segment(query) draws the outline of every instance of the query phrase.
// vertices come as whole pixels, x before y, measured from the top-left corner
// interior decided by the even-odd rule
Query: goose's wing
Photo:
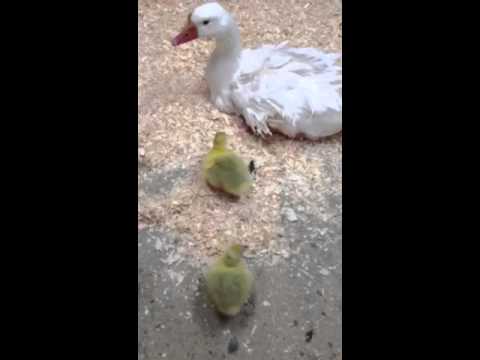
[[[324,134],[332,131],[339,124],[328,124],[328,114],[341,112],[341,67],[337,64],[340,58],[340,54],[328,54],[313,48],[289,48],[282,44],[278,46],[266,45],[256,49],[243,49],[239,69],[235,75],[232,85],[232,100],[239,113],[243,115],[248,125],[259,135],[271,134],[269,127],[278,128],[289,135],[293,136],[305,130]]]

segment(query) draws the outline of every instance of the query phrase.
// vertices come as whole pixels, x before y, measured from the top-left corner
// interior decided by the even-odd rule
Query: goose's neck
[[[230,58],[236,59],[240,56],[241,50],[241,46],[240,33],[237,25],[232,21],[229,31],[221,37],[216,39],[216,47],[214,53],[215,57]]]
[[[206,71],[206,77],[210,93],[211,101],[220,109],[225,112],[234,112],[228,96],[230,86],[232,79],[240,64],[241,49],[240,34],[237,26],[232,22],[229,31],[222,36],[216,38],[216,47],[209,60]]]

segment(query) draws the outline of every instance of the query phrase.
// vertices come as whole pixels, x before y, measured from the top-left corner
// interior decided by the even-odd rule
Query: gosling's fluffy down
[[[232,245],[220,258],[216,260],[206,273],[206,279],[208,294],[210,299],[220,313],[227,316],[233,316],[239,313],[243,304],[249,299],[252,289],[253,281],[253,277],[242,258],[243,248],[239,245]]]
[[[226,134],[222,132],[218,132],[215,136],[212,148],[205,158],[202,165],[203,175],[207,183],[214,188],[225,192],[235,197],[239,197],[247,192],[250,188],[252,184],[252,179],[248,167],[242,159],[232,151],[226,148]]]

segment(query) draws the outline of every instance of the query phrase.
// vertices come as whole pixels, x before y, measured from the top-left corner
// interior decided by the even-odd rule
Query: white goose
[[[230,14],[217,3],[207,3],[198,7],[190,14],[185,28],[172,41],[172,45],[176,46],[198,38],[215,39],[216,47],[210,58],[206,70],[206,77],[210,93],[210,100],[222,112],[241,115],[255,134],[262,136],[271,134],[271,130],[275,130],[289,137],[304,136],[310,139],[316,139],[332,135],[342,130],[341,67],[337,65],[341,54],[327,54],[315,48],[289,48],[283,43],[277,46],[267,45],[254,49],[242,49],[238,27]]]

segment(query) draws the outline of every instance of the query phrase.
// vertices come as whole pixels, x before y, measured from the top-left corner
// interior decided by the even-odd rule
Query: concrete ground
[[[284,359],[342,359],[342,165],[342,134],[319,142],[292,141],[276,135],[265,142],[248,132],[240,119],[219,113],[208,101],[203,71],[213,44],[199,40],[175,49],[167,41],[182,28],[189,12],[201,1],[139,0],[139,205],[138,258],[138,359]],[[235,15],[240,27],[244,47],[289,40],[292,46],[314,46],[330,51],[341,51],[341,2],[334,0],[301,1],[285,0],[220,1]],[[238,316],[229,320],[221,319],[206,300],[202,273],[207,264],[231,241],[248,245],[247,262],[255,277],[255,293]],[[247,160],[254,159],[258,168],[253,189],[247,196],[236,202],[212,192],[202,181],[199,172],[200,160],[209,148],[215,132],[221,130],[229,133],[231,146]]]

